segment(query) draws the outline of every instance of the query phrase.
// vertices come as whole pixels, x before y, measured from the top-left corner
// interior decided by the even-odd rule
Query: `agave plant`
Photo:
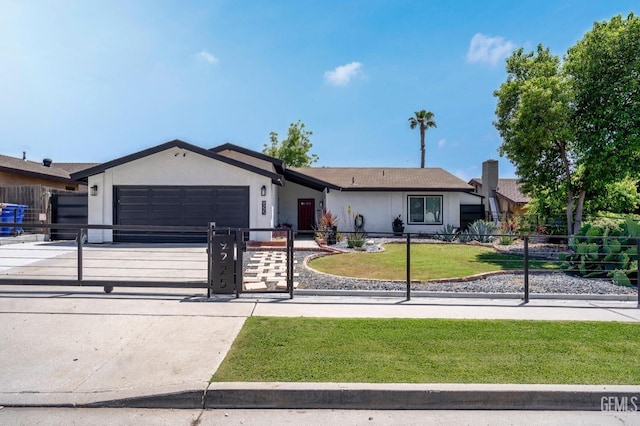
[[[451,224],[446,224],[442,230],[435,233],[433,237],[435,239],[443,241],[450,242],[454,241],[458,236],[459,232],[457,227]]]

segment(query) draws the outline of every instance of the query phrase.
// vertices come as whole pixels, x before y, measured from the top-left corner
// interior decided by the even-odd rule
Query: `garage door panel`
[[[207,226],[211,221],[222,227],[249,227],[249,187],[227,187],[206,186],[182,187],[152,186],[142,187],[120,186],[115,188],[116,205],[114,223],[122,225],[185,226]],[[206,234],[199,235],[174,233],[168,234],[163,233],[127,232],[116,233],[115,241],[148,242],[206,242]]]

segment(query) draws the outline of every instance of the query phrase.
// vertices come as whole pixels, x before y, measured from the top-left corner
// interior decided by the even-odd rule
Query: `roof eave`
[[[226,143],[209,149],[209,151],[216,153],[226,150],[231,150],[265,161],[272,163],[276,169],[278,173],[282,174],[285,170],[286,166],[283,160],[267,155],[263,153],[252,150],[230,143]]]
[[[339,186],[330,183],[307,175],[303,173],[289,169],[287,169],[284,174],[285,178],[290,181],[294,183],[302,185],[319,191],[323,191],[325,189],[341,190],[344,189]]]
[[[456,192],[463,192],[471,194],[476,195],[473,191],[473,188],[444,188],[406,187],[344,187],[340,190],[345,191],[358,191],[381,192],[381,191],[388,192]]]
[[[248,171],[270,178],[274,184],[283,186],[284,180],[282,174],[273,173],[218,154],[209,150],[204,149],[177,139],[172,141],[131,154],[70,175],[72,180],[86,180],[90,176],[101,173],[108,169],[140,159],[175,147],[187,150]]]
[[[42,173],[13,168],[10,167],[0,166],[0,171],[3,171],[14,174],[39,178],[53,181],[67,183],[77,184],[78,182],[70,178]]]

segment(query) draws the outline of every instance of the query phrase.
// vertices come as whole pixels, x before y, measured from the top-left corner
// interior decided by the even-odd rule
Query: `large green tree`
[[[569,49],[566,57],[565,70],[571,76],[574,95],[572,105],[574,109],[573,122],[576,148],[581,154],[580,163],[585,169],[585,177],[591,190],[602,191],[609,183],[630,177],[637,180],[640,175],[640,72],[640,18],[631,13],[625,18],[619,15],[608,21],[595,23],[592,29],[574,46]]]
[[[627,19],[617,16],[608,22],[598,23],[573,47],[569,50],[564,64],[540,44],[536,52],[524,53],[521,48],[507,59],[507,80],[494,94],[498,99],[495,126],[504,140],[498,151],[513,162],[522,181],[524,190],[535,197],[565,195],[568,231],[572,233],[580,229],[586,197],[597,197],[613,184],[627,178],[637,179],[640,173],[637,165],[640,157],[640,21],[632,13]]]
[[[426,130],[431,127],[437,127],[436,123],[434,119],[434,115],[431,111],[427,111],[423,109],[414,113],[414,115],[408,119],[410,124],[410,128],[414,129],[419,126],[420,134],[420,140],[421,162],[421,168],[425,168],[425,153],[426,149],[425,144],[425,138]]]
[[[536,52],[525,53],[521,47],[506,60],[507,80],[494,94],[498,99],[496,111],[497,120],[493,123],[504,141],[499,148],[500,155],[504,155],[515,165],[517,173],[521,180],[523,190],[535,197],[561,193],[566,194],[566,212],[568,229],[571,231],[575,222],[581,222],[582,208],[586,192],[583,187],[575,159],[573,130],[570,124],[572,92],[568,78],[563,75],[559,57],[551,54],[548,48],[539,45]]]
[[[305,128],[304,124],[299,120],[295,123],[291,123],[288,132],[287,137],[281,141],[278,141],[278,134],[273,131],[269,133],[271,144],[264,144],[263,153],[270,156],[283,160],[289,167],[309,167],[320,158],[315,154],[310,154],[309,152],[313,146],[309,138],[313,133]]]

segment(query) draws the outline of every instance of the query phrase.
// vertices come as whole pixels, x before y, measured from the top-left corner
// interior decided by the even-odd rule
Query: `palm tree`
[[[413,129],[419,126],[420,131],[421,147],[421,168],[425,168],[425,133],[428,128],[433,127],[437,127],[436,123],[434,119],[434,115],[432,112],[424,110],[415,112],[415,117],[411,117],[408,119],[410,124],[410,128]]]

